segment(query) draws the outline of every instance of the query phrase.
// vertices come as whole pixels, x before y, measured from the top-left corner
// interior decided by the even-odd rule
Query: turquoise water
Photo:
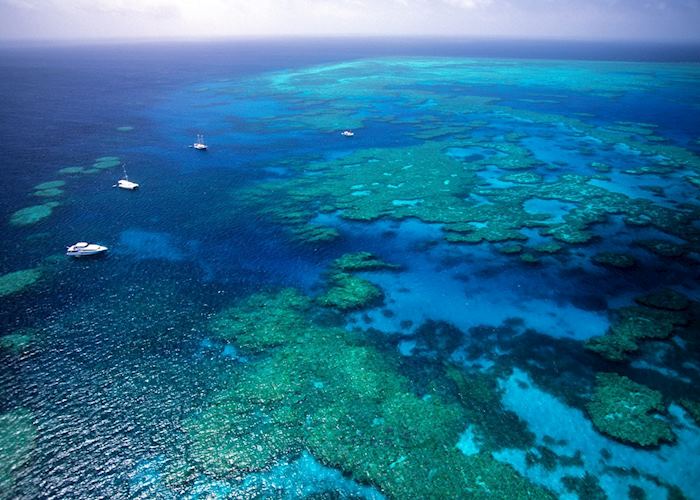
[[[700,66],[696,63],[620,62],[466,57],[443,49],[443,57],[367,50],[330,55],[309,47],[286,60],[280,46],[247,53],[220,51],[201,67],[186,67],[173,49],[152,48],[135,63],[109,52],[4,54],[2,130],[10,140],[2,146],[8,190],[1,203],[4,231],[1,243],[0,497],[237,498],[526,498],[699,498],[700,411],[698,358],[700,227]],[[68,260],[62,248],[83,238],[111,247],[105,258]],[[112,189],[124,164],[141,189],[134,193]],[[189,149],[197,133],[204,133],[209,151]]]

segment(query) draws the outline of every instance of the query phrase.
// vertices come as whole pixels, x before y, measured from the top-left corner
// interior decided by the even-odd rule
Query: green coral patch
[[[256,352],[272,347],[291,342],[289,331],[294,330],[296,325],[303,320],[303,314],[310,306],[310,300],[293,290],[286,289],[276,294],[256,294],[249,297],[236,306],[221,313],[212,322],[211,329],[219,337],[232,342],[247,351]]]
[[[328,283],[328,287],[325,293],[319,296],[316,300],[323,306],[335,308],[341,311],[347,311],[365,308],[379,304],[382,300],[384,295],[381,289],[369,281],[343,272],[334,272],[329,276]]]
[[[12,490],[18,471],[29,462],[35,443],[37,432],[30,412],[23,409],[17,409],[0,415],[0,493],[4,499]]]
[[[604,266],[622,269],[628,269],[634,267],[636,263],[636,259],[632,256],[624,253],[606,252],[601,252],[594,255],[592,259],[594,263]]]
[[[664,309],[676,311],[687,309],[690,303],[690,302],[686,296],[672,289],[665,288],[640,297],[636,297],[635,301],[642,305],[659,309]]]
[[[524,247],[522,245],[516,244],[506,244],[498,248],[500,253],[507,254],[518,254],[522,252]]]
[[[35,330],[27,328],[19,330],[7,335],[0,337],[0,348],[8,350],[15,354],[19,354],[30,346],[35,335]]]
[[[601,173],[608,173],[612,171],[612,167],[606,164],[599,162],[592,162],[591,164],[591,168]]]
[[[525,172],[521,173],[511,174],[501,177],[501,180],[507,182],[512,182],[522,184],[535,184],[539,183],[543,180],[543,176],[530,172]]]
[[[640,246],[659,256],[668,257],[679,257],[685,254],[685,246],[677,244],[664,240],[653,239],[651,240],[642,240],[635,242]]]
[[[596,378],[596,384],[592,398],[587,406],[587,410],[595,427],[601,432],[621,441],[645,447],[658,445],[662,442],[673,442],[675,438],[668,423],[657,416],[665,410],[661,393],[634,382],[628,378],[614,373],[599,373]]]
[[[679,312],[653,309],[645,307],[631,306],[615,310],[616,320],[605,335],[594,337],[585,342],[585,348],[597,353],[612,361],[624,361],[630,353],[638,350],[640,341],[647,339],[667,339],[672,333],[676,325],[683,325],[687,320],[684,315]]]
[[[397,265],[384,262],[369,252],[346,253],[334,261],[334,265],[338,270],[347,272],[360,271],[385,270],[395,270],[399,268]]]
[[[35,283],[40,278],[42,273],[40,269],[26,269],[5,274],[0,277],[0,297],[4,297],[21,291]]]
[[[98,161],[92,164],[93,169],[103,170],[112,168],[120,165],[121,163],[119,159],[114,159],[116,160],[104,160]]]
[[[30,206],[16,211],[12,215],[10,219],[10,224],[17,226],[23,226],[32,225],[40,221],[49,217],[55,207],[59,206],[59,202],[48,202],[43,204]]]
[[[289,170],[296,174],[250,187],[237,199],[243,212],[257,211],[287,227],[295,239],[320,243],[337,236],[312,222],[319,213],[332,212],[352,221],[416,218],[423,222],[443,224],[445,240],[454,244],[515,241],[527,241],[531,228],[565,246],[590,243],[597,233],[597,226],[619,215],[630,227],[648,226],[688,243],[673,248],[653,242],[638,243],[663,256],[700,251],[700,229],[692,222],[700,218],[700,208],[691,205],[663,206],[660,186],[636,186],[656,196],[636,197],[614,191],[614,183],[599,174],[625,171],[638,174],[689,172],[691,178],[700,173],[700,159],[692,150],[673,144],[642,123],[615,123],[602,126],[587,114],[564,115],[506,106],[495,98],[473,95],[454,95],[439,90],[444,83],[467,82],[478,87],[486,76],[521,83],[525,73],[533,74],[532,65],[524,72],[505,64],[486,69],[479,61],[380,59],[268,75],[252,81],[265,96],[275,96],[290,112],[274,120],[274,126],[336,132],[341,121],[348,120],[342,129],[368,120],[403,125],[412,142],[384,148],[364,148],[353,142],[347,154],[329,159],[289,162]],[[595,175],[571,175],[572,162],[544,160],[530,141],[541,134],[544,141],[563,135],[577,155],[597,155],[601,151],[615,151],[617,156],[609,159],[593,158],[587,162]],[[366,103],[385,100],[418,113],[419,117],[401,118]],[[618,95],[599,77],[610,72],[586,69],[587,81],[597,81],[599,95],[605,98]],[[524,205],[530,200],[559,202],[561,207],[530,214]],[[249,96],[239,88],[222,85],[225,90],[243,101]],[[619,92],[628,92],[629,78],[620,78]],[[503,133],[503,127],[491,128],[494,121],[520,133]],[[397,101],[397,85],[410,89]],[[639,83],[635,72],[635,85],[657,87],[651,80]],[[270,116],[263,116],[257,124],[269,127]],[[268,199],[275,198],[277,207],[270,209]],[[549,65],[542,74],[553,74]],[[364,103],[358,114],[358,102]]]
[[[84,167],[76,166],[72,166],[68,167],[65,167],[57,171],[61,174],[67,175],[80,174],[85,172],[85,168]]]
[[[49,181],[38,184],[33,189],[37,191],[48,190],[50,189],[61,188],[65,186],[66,182],[62,180],[55,180],[53,181]]]
[[[696,423],[696,424],[700,425],[700,401],[684,398],[679,401],[682,407],[686,410]]]
[[[308,450],[325,465],[337,468],[356,481],[373,485],[390,498],[459,498],[465,495],[501,498],[553,498],[547,491],[530,483],[508,466],[498,462],[488,453],[466,456],[455,447],[467,416],[461,404],[436,394],[420,395],[413,392],[409,380],[398,372],[397,359],[364,343],[355,335],[340,327],[322,326],[314,321],[315,314],[311,300],[294,290],[283,290],[276,293],[261,293],[244,300],[212,321],[216,335],[232,340],[239,347],[256,355],[248,362],[240,364],[228,387],[212,397],[209,405],[183,422],[187,440],[186,460],[194,469],[219,477],[240,477],[247,472],[265,470],[277,463],[297,458],[303,450]]]
[[[56,197],[61,195],[65,192],[62,189],[58,188],[49,188],[51,189],[46,189],[35,191],[33,194],[38,197]]]
[[[547,253],[551,254],[559,252],[563,247],[556,243],[545,243],[547,244],[538,245],[532,249],[540,253]]]

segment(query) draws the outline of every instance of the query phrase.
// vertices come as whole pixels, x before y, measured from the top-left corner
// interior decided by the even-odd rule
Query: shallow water
[[[700,208],[700,123],[694,118],[700,98],[700,65],[693,63],[546,60],[546,50],[535,59],[479,58],[460,45],[403,46],[355,41],[347,47],[261,41],[235,45],[149,46],[132,60],[115,48],[5,49],[0,56],[4,175],[9,188],[0,201],[4,235],[0,242],[2,357],[0,384],[0,497],[243,498],[479,496],[518,497],[529,482],[561,498],[685,496],[696,499],[700,426],[682,401],[698,403]],[[590,407],[597,391],[596,373],[618,373],[660,394],[661,402],[650,414],[669,428],[673,441],[644,447],[593,424]],[[664,338],[643,339],[623,360],[610,361],[585,346],[619,323],[620,309],[661,288],[672,288],[690,300],[677,308],[682,318]],[[62,255],[64,246],[85,239],[111,247],[106,258],[70,261]],[[397,267],[338,271],[336,258],[366,251]],[[122,162],[141,189],[136,192],[113,190]],[[349,305],[327,299],[350,275]],[[204,133],[210,149],[202,153],[188,147],[197,133]],[[285,302],[278,291],[295,288],[301,299]],[[203,52],[211,56],[191,66],[181,59]],[[379,300],[363,300],[368,288],[378,290]],[[499,485],[504,469],[518,479]],[[653,250],[650,240],[674,245]],[[618,261],[601,262],[611,252]],[[351,127],[354,138],[339,135]]]

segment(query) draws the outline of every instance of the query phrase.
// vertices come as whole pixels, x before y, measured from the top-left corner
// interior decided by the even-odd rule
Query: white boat
[[[192,147],[195,149],[200,150],[207,150],[207,146],[205,142],[202,134],[198,134],[195,142]]]
[[[350,130],[345,130],[340,134],[346,137],[352,137],[354,136],[354,132]]]
[[[112,187],[117,187],[122,189],[131,190],[135,190],[139,188],[139,184],[128,180],[128,176],[124,166],[123,164],[124,178],[119,180],[117,184]]]
[[[76,257],[96,255],[105,253],[109,249],[105,246],[84,242],[79,242],[67,247],[66,255]]]
[[[139,188],[139,184],[137,183],[132,182],[127,179],[122,179],[117,182],[117,187],[128,190],[135,190]]]

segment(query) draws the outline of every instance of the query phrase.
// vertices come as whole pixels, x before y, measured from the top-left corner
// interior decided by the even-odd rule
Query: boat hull
[[[139,188],[139,184],[129,181],[125,180],[121,180],[119,181],[118,182],[117,187],[127,190],[136,190]]]
[[[81,245],[76,244],[71,246],[67,248],[66,255],[73,257],[84,257],[95,256],[104,254],[108,251],[108,247],[100,245],[95,244]]]

